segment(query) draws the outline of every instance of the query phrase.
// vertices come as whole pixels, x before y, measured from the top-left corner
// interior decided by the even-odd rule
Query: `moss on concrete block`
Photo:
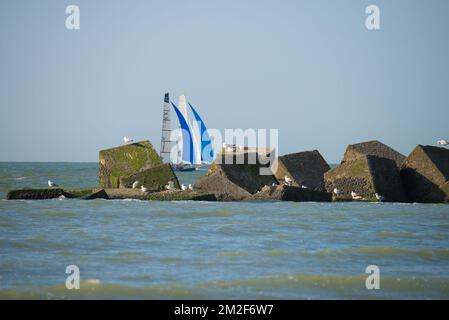
[[[50,199],[57,198],[64,194],[63,189],[57,188],[48,188],[44,189],[26,189],[10,190],[7,194],[6,199],[11,200],[37,200]]]
[[[449,189],[446,187],[449,180],[449,149],[439,147],[418,145],[414,149],[403,163],[400,171],[401,177],[409,198],[413,202],[433,203],[446,202],[449,197]]]
[[[131,188],[133,183],[136,181],[139,181],[139,187],[143,185],[150,189],[164,189],[170,180],[174,183],[174,188],[180,189],[180,185],[178,180],[170,164],[163,164],[136,173],[129,176],[120,178],[120,188]]]
[[[100,169],[99,174],[100,186],[104,188],[118,188],[122,177],[127,177],[136,173],[150,168],[156,166],[164,164],[150,142],[146,140],[109,149],[99,151],[99,165]]]

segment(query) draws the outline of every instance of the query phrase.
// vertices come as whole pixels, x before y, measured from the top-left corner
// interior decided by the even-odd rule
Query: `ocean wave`
[[[321,250],[313,252],[301,252],[301,255],[308,256],[323,257],[323,258],[331,256],[339,256],[347,254],[359,254],[371,256],[375,257],[388,256],[418,257],[423,258],[449,258],[449,249],[441,248],[417,248],[413,249],[407,248],[384,246],[366,246],[362,247],[358,247],[342,248],[334,249],[328,248]]]

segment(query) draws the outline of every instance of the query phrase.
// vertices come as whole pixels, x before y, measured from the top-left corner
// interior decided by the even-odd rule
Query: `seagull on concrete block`
[[[437,143],[438,145],[445,146],[449,145],[449,141],[442,139],[443,140],[438,140]]]
[[[181,190],[183,191],[187,190],[187,186],[186,186],[183,184],[181,184]]]
[[[165,189],[170,190],[176,189],[174,187],[174,183],[173,181],[169,181],[168,183],[169,184],[165,186]]]
[[[149,189],[142,185],[141,187],[141,191],[144,193],[148,193],[149,191]]]
[[[136,181],[132,184],[132,188],[135,189],[136,189],[138,185],[140,182],[138,181]]]
[[[385,201],[385,197],[381,195],[380,195],[377,193],[375,193],[375,196],[378,201],[383,202]]]
[[[363,198],[356,193],[357,192],[351,191],[351,196],[353,200],[359,200]]]
[[[134,141],[133,139],[126,136],[123,138],[123,139],[125,143],[126,144],[127,144]]]
[[[50,180],[48,180],[48,182],[47,182],[49,187],[58,187],[60,186]]]

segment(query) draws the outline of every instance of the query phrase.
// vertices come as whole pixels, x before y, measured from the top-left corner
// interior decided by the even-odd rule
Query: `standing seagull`
[[[449,145],[449,141],[442,139],[443,140],[438,140],[437,143],[439,145],[445,146]]]
[[[149,191],[149,189],[142,185],[141,187],[141,191],[144,193],[148,193]]]
[[[48,182],[47,182],[49,187],[58,187],[60,186],[50,180],[48,180]]]
[[[126,144],[127,144],[134,141],[133,139],[125,136],[123,139],[125,143]]]
[[[377,193],[375,193],[375,196],[378,201],[383,202],[385,201],[385,197],[381,195],[380,195]]]
[[[340,193],[339,189],[335,188],[334,187],[333,192],[335,195],[339,195]]]
[[[186,189],[187,191],[187,186],[186,186],[183,184],[181,184],[181,190],[185,191]]]
[[[193,191],[193,187],[192,184],[189,184],[188,187],[189,190]]]
[[[352,191],[351,194],[352,199],[355,200],[359,200],[363,198],[356,193],[357,192]]]

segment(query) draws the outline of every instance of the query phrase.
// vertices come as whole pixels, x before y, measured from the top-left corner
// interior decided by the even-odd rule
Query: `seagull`
[[[193,191],[193,187],[192,184],[189,184],[188,187],[188,189]]]
[[[442,139],[443,140],[438,140],[437,143],[439,145],[445,146],[449,145],[449,141]]]
[[[351,194],[352,199],[357,200],[361,199],[362,197],[357,194],[356,192],[352,191]]]
[[[385,197],[381,195],[380,195],[377,193],[375,193],[375,196],[378,201],[383,202],[385,201]]]
[[[272,187],[275,187],[276,185],[276,183],[272,183]]]
[[[48,180],[48,182],[47,182],[49,187],[57,187],[60,186],[50,180]]]
[[[187,186],[186,186],[183,184],[181,184],[181,190],[183,191],[187,190]]]
[[[126,144],[127,144],[134,141],[133,139],[125,136],[123,139],[125,143]]]
[[[286,175],[284,179],[286,184],[290,185],[290,184],[292,181],[293,180],[289,177],[287,176]]]
[[[132,184],[132,188],[135,189],[136,189],[138,185],[140,182],[138,181],[136,181]]]
[[[339,189],[335,188],[334,187],[333,192],[335,195],[339,195],[340,193]]]
[[[149,189],[142,185],[141,187],[141,191],[144,193],[148,193],[149,191]]]
[[[174,188],[174,183],[173,181],[169,181],[168,183],[169,184],[164,187],[168,190],[173,190]]]
[[[302,185],[301,188],[304,189],[308,189],[308,187],[304,185]]]

